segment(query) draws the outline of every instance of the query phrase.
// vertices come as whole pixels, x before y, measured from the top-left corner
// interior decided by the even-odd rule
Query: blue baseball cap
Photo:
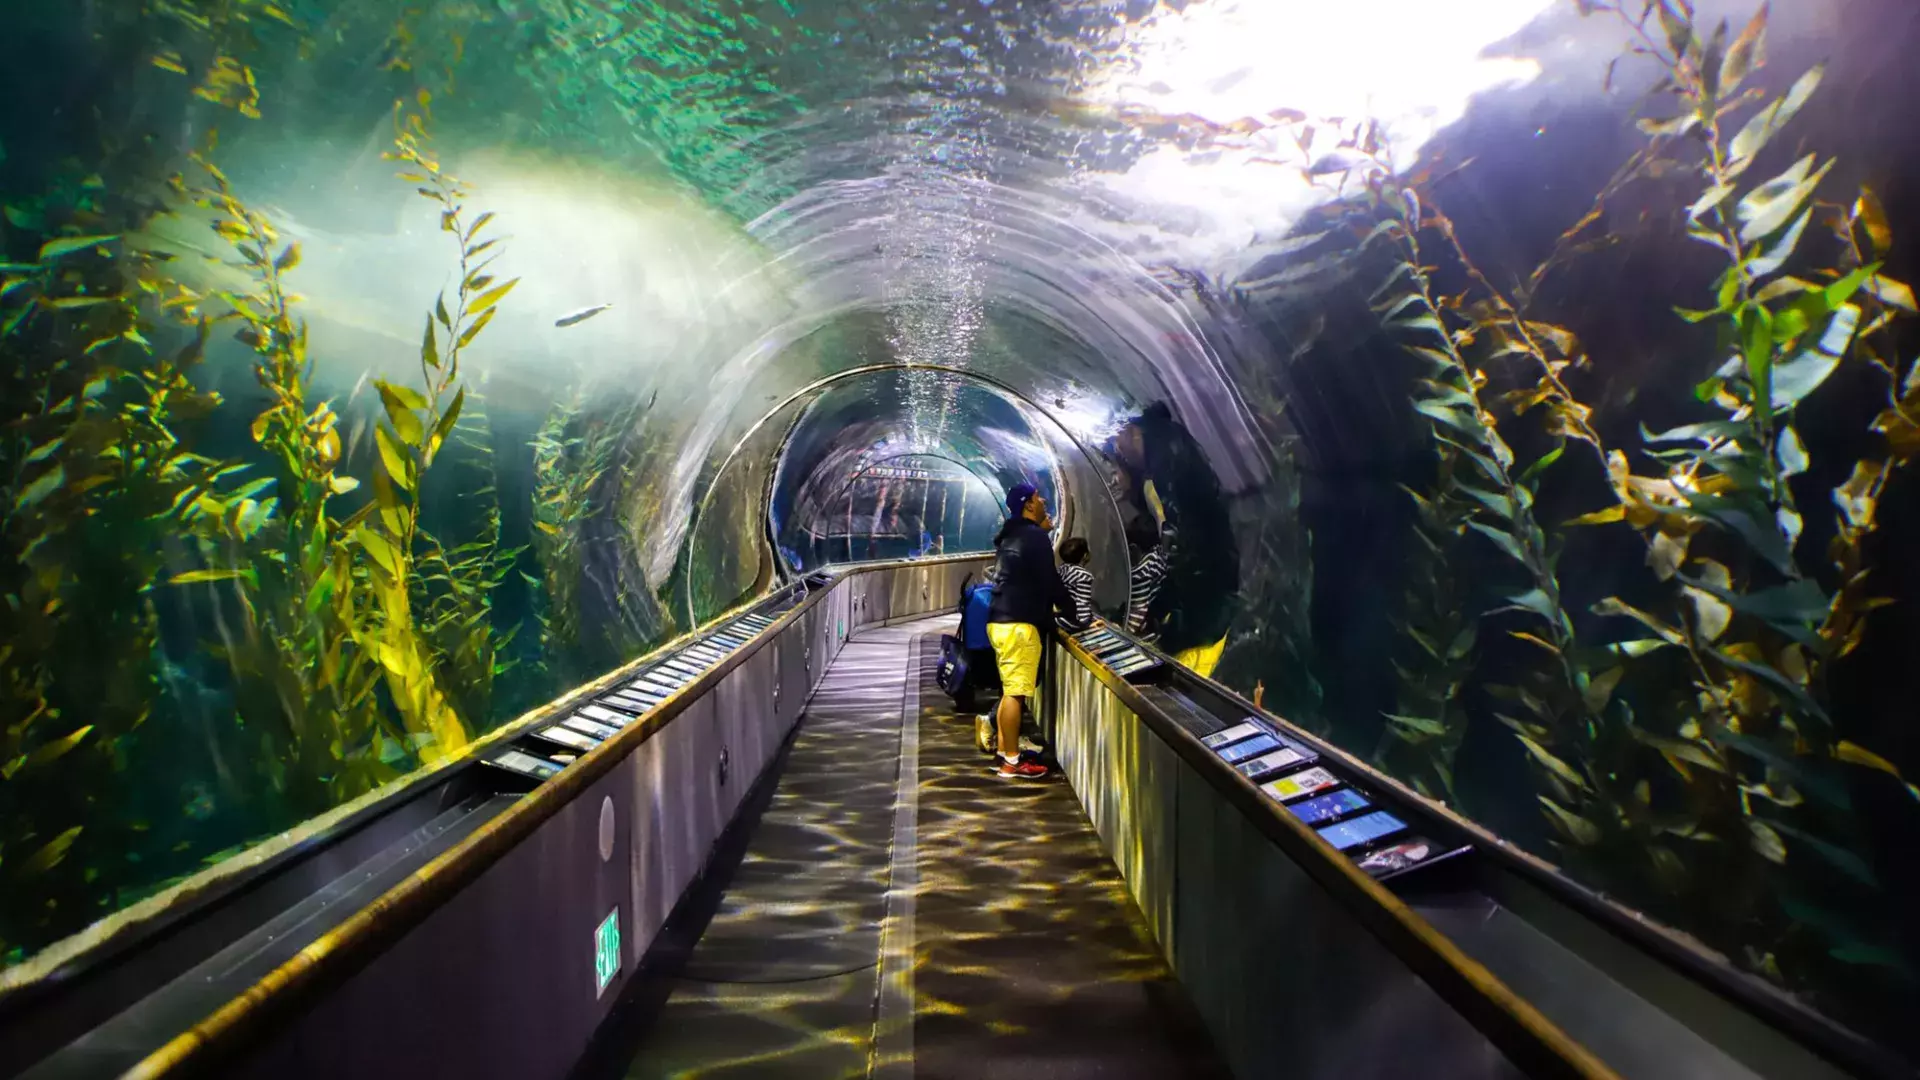
[[[1015,516],[1021,515],[1027,502],[1037,493],[1037,488],[1032,484],[1023,482],[1015,485],[1008,490],[1006,502],[1010,515]]]

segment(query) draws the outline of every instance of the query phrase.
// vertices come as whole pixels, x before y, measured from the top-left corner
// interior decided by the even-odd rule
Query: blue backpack
[[[960,639],[965,648],[971,650],[984,650],[992,648],[986,629],[995,590],[995,583],[983,582],[962,589]]]
[[[964,698],[970,703],[971,696],[969,653],[984,653],[991,656],[991,643],[986,631],[994,589],[993,583],[985,582],[969,586],[962,584],[960,609],[961,623],[960,635],[943,634],[941,640],[941,656],[936,672],[936,681],[942,690],[959,701]]]

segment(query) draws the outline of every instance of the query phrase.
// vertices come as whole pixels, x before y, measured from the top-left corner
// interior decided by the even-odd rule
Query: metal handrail
[[[727,655],[639,719],[590,751],[360,910],[188,1029],[172,1038],[125,1074],[127,1078],[177,1077],[219,1068],[274,1023],[363,968],[599,780],[727,675],[817,604],[832,590],[812,591],[741,648]],[[731,612],[583,686],[490,738],[489,743],[521,733],[626,679],[655,658],[732,616]],[[836,579],[836,585],[862,575],[896,569],[972,561],[979,556],[959,555],[849,568]]]

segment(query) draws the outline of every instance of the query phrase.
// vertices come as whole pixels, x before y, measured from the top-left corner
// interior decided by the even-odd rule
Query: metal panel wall
[[[1172,965],[1238,1077],[1296,1080],[1425,1077],[1488,1080],[1520,1075],[1500,1052],[1343,910],[1064,647],[1052,648],[1050,684],[1057,755],[1070,782]]]

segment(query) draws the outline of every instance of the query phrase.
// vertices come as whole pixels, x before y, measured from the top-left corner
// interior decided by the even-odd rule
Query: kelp
[[[251,515],[247,490],[232,487],[237,469],[192,452],[187,430],[222,402],[190,381],[208,342],[204,322],[170,346],[143,298],[154,286],[151,264],[126,252],[108,229],[128,224],[136,213],[96,179],[61,220],[29,233],[10,212],[14,242],[30,244],[31,259],[0,266],[0,400],[5,402],[0,442],[0,804],[0,955],[10,959],[108,910],[125,879],[138,825],[123,802],[129,745],[165,695],[158,664],[159,618],[151,588],[178,538]]]
[[[1874,889],[1858,840],[1843,769],[1848,763],[1894,771],[1884,758],[1839,737],[1831,714],[1830,665],[1857,645],[1869,605],[1859,542],[1872,511],[1853,496],[1868,493],[1886,462],[1862,462],[1832,500],[1840,515],[1832,554],[1843,575],[1842,588],[1829,592],[1796,553],[1807,512],[1793,485],[1813,464],[1795,425],[1796,411],[1855,350],[1867,314],[1862,299],[1911,307],[1911,294],[1853,248],[1852,267],[1804,267],[1800,244],[1817,212],[1815,195],[1834,162],[1809,153],[1769,180],[1751,176],[1753,165],[1817,90],[1823,71],[1809,70],[1777,99],[1740,87],[1764,57],[1769,10],[1763,5],[1736,37],[1725,23],[1704,37],[1686,6],[1671,2],[1633,13],[1607,4],[1636,34],[1635,50],[1665,70],[1662,89],[1677,101],[1675,114],[1640,121],[1659,149],[1685,149],[1705,189],[1685,213],[1687,235],[1718,250],[1727,262],[1706,308],[1677,310],[1681,318],[1717,328],[1717,362],[1694,392],[1718,417],[1643,437],[1662,474],[1637,476],[1620,450],[1608,453],[1609,473],[1619,505],[1586,517],[1588,521],[1623,520],[1647,539],[1651,573],[1677,590],[1674,615],[1662,617],[1609,597],[1595,611],[1632,619],[1661,643],[1684,649],[1696,692],[1694,706],[1669,743],[1657,745],[1688,793],[1696,815],[1718,821],[1755,855],[1774,864],[1809,859],[1819,875]],[[1888,955],[1855,937],[1828,938],[1810,954],[1853,964]],[[1892,233],[1863,196],[1844,229],[1864,231],[1883,254]],[[1749,945],[1764,968],[1794,935],[1780,930]],[[1798,918],[1800,934],[1830,932],[1835,920]],[[1785,880],[1771,875],[1769,889],[1805,909]]]
[[[1513,681],[1484,685],[1537,768],[1541,805],[1567,859],[1589,883],[1670,914],[1768,977],[1835,992],[1845,979],[1811,974],[1822,965],[1897,965],[1870,925],[1821,907],[1876,888],[1847,795],[1849,766],[1899,774],[1887,759],[1838,735],[1832,718],[1831,667],[1857,646],[1882,598],[1873,595],[1866,543],[1888,475],[1913,457],[1916,376],[1885,341],[1868,341],[1914,303],[1910,289],[1880,273],[1893,233],[1870,191],[1845,208],[1819,205],[1817,190],[1833,164],[1810,154],[1769,180],[1747,174],[1820,85],[1817,68],[1776,99],[1740,88],[1763,58],[1768,10],[1764,6],[1737,36],[1725,25],[1702,37],[1681,0],[1631,5],[1583,3],[1585,10],[1616,12],[1636,34],[1633,52],[1658,62],[1677,112],[1640,122],[1650,138],[1512,296],[1476,267],[1452,223],[1423,199],[1424,175],[1401,183],[1382,164],[1376,135],[1363,130],[1345,144],[1353,171],[1366,175],[1378,214],[1364,240],[1396,248],[1375,308],[1422,369],[1409,403],[1431,436],[1438,468],[1430,488],[1416,492],[1416,551],[1446,556],[1477,533],[1526,588],[1473,618],[1513,617],[1533,663]],[[1610,246],[1591,232],[1605,202],[1638,178],[1694,172],[1704,189],[1684,214],[1688,233],[1727,259],[1706,307],[1677,309],[1685,322],[1716,328],[1717,344],[1695,391],[1709,418],[1641,437],[1653,474],[1635,472],[1627,448],[1606,446],[1563,373],[1588,360],[1572,333],[1531,313],[1545,279],[1584,253]],[[1465,724],[1473,638],[1439,621],[1453,587],[1444,576],[1419,580],[1398,621],[1411,661],[1398,661],[1401,707],[1384,760],[1431,795]],[[1812,505],[1802,499],[1811,456],[1795,424],[1797,410],[1843,362],[1872,363],[1888,394],[1874,425],[1887,453],[1858,463],[1829,501],[1837,516],[1828,554],[1840,587],[1826,588],[1797,547]],[[1647,594],[1669,598],[1651,609],[1608,596],[1577,627],[1559,592],[1555,564],[1569,530],[1619,524],[1636,532],[1646,552]],[[1576,445],[1608,480],[1601,508],[1549,530],[1530,511],[1542,477]],[[1418,240],[1424,231],[1443,240],[1439,254],[1469,285],[1459,296],[1437,296]],[[1800,244],[1823,214],[1844,255],[1838,266],[1808,266]],[[1527,423],[1526,441],[1552,447],[1520,470],[1502,431]],[[1488,387],[1519,377],[1520,388],[1494,396]]]
[[[526,578],[540,600],[537,612],[544,655],[551,662],[580,654],[586,638],[580,619],[579,595],[586,574],[585,527],[592,513],[594,496],[619,447],[620,433],[613,425],[583,416],[584,395],[577,391],[569,398],[553,406],[534,439],[533,548],[541,571]],[[568,678],[583,672],[563,672]]]
[[[1363,242],[1392,245],[1391,269],[1373,294],[1375,309],[1419,367],[1409,403],[1430,433],[1438,466],[1435,486],[1426,493],[1410,492],[1418,507],[1416,542],[1451,561],[1459,544],[1475,536],[1514,574],[1498,605],[1481,611],[1478,617],[1511,614],[1527,628],[1508,632],[1551,658],[1526,685],[1491,688],[1526,715],[1500,717],[1516,729],[1531,754],[1550,769],[1551,785],[1542,801],[1556,827],[1573,843],[1591,843],[1599,830],[1574,807],[1613,780],[1604,769],[1576,770],[1554,755],[1540,742],[1540,725],[1582,732],[1594,751],[1583,757],[1597,763],[1609,734],[1598,720],[1605,698],[1574,654],[1574,624],[1563,603],[1557,571],[1558,551],[1534,513],[1540,478],[1561,456],[1559,447],[1521,469],[1487,399],[1488,374],[1466,352],[1477,340],[1464,298],[1438,296],[1423,255],[1420,236],[1445,218],[1383,166],[1379,134],[1370,126],[1350,150],[1365,162],[1370,197],[1380,216]],[[1401,629],[1418,650],[1413,662],[1400,667],[1403,712],[1388,714],[1389,733],[1409,746],[1421,763],[1412,770],[1423,787],[1450,786],[1453,753],[1464,736],[1465,716],[1455,705],[1479,631],[1476,621],[1439,613],[1456,598],[1437,597],[1411,605]]]
[[[520,627],[499,630],[495,592],[510,577],[525,547],[505,547],[491,426],[483,399],[470,388],[448,449],[452,498],[468,514],[471,540],[449,547],[423,528],[418,533],[413,599],[423,635],[434,657],[436,679],[452,700],[456,713],[478,728],[498,716],[494,684],[518,664],[508,655]]]

